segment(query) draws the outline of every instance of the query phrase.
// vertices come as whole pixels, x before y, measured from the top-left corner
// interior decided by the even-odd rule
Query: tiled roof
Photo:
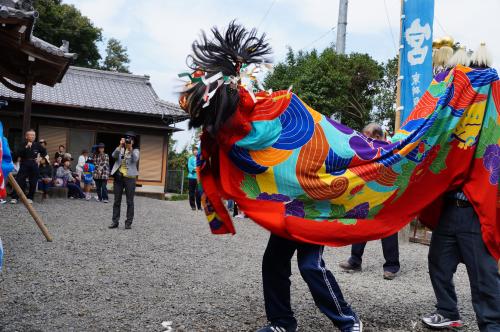
[[[187,118],[186,113],[175,104],[159,99],[152,87],[148,76],[143,76],[76,67],[70,67],[61,82],[53,87],[38,84],[33,87],[33,103],[53,104],[103,110],[167,116],[174,118],[180,121]],[[0,97],[14,99],[24,99],[24,95],[11,91],[0,83]]]
[[[38,12],[34,10],[32,0],[0,0],[0,18],[13,18],[23,20],[27,20],[31,23],[25,25],[18,31],[22,34],[25,33],[26,39],[31,45],[48,53],[69,59],[73,59],[78,56],[74,53],[69,53],[69,45],[67,41],[63,41],[63,45],[60,47],[53,45],[37,37],[33,36],[32,31],[33,25],[35,21],[39,16]],[[25,30],[29,29],[29,31]]]
[[[69,44],[67,41],[63,41],[63,44],[60,48],[32,35],[31,36],[30,43],[37,48],[41,49],[48,53],[67,58],[72,59],[74,59],[78,56],[74,53],[70,53],[68,52]]]
[[[38,17],[38,12],[34,10],[30,1],[8,0],[0,0],[0,17],[5,18],[10,18],[8,17],[17,18],[33,18],[33,19]]]

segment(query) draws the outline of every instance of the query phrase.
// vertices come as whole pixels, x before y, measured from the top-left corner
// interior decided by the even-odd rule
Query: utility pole
[[[348,0],[339,0],[339,11],[337,27],[337,31],[336,50],[338,54],[345,54],[346,35],[347,17]]]

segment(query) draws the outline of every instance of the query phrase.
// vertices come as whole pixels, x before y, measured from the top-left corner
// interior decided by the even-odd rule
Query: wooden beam
[[[33,82],[31,77],[28,77],[26,81],[25,88],[24,104],[23,123],[23,134],[27,132],[30,128],[31,122],[32,96]]]
[[[33,207],[27,200],[27,198],[15,179],[11,172],[8,176],[9,181],[19,197],[22,202],[28,210],[31,215],[48,242],[52,242],[52,237],[49,232],[42,220]]]
[[[1,83],[9,89],[13,91],[18,93],[25,94],[25,88],[17,86],[11,83],[6,79],[5,78],[0,76],[0,83]]]

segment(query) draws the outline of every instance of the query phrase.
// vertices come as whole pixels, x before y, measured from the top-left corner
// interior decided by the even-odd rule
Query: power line
[[[299,51],[303,50],[310,47],[310,46],[314,44],[325,37],[331,32],[333,32],[336,28],[337,27],[333,27],[316,39],[309,43],[305,46],[298,50]]]
[[[390,23],[390,19],[387,5],[386,0],[384,0],[384,5],[386,17],[387,22],[388,26],[391,36],[392,39],[395,52],[397,53],[397,46],[396,41],[391,24]]]
[[[257,27],[258,30],[262,24],[269,14],[272,8],[276,2],[278,0],[273,0],[268,8],[266,12],[262,18],[260,22]]]
[[[445,35],[449,35],[445,29],[443,27],[437,17],[436,15],[434,18],[436,21],[438,25],[442,31]]]

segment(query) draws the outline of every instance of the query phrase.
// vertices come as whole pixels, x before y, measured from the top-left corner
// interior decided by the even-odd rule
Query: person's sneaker
[[[292,325],[288,327],[279,326],[279,325],[270,324],[256,331],[259,332],[296,332],[297,330],[297,324]]]
[[[459,328],[463,327],[463,323],[460,319],[456,320],[452,320],[447,318],[436,312],[429,314],[422,317],[422,322],[426,325],[433,328],[437,329],[454,328]]]
[[[339,263],[339,267],[343,269],[344,271],[349,272],[361,272],[362,270],[361,266],[357,266],[353,265],[347,261]]]
[[[4,199],[0,199],[0,204],[4,204],[8,202]]]
[[[94,196],[94,199],[98,202],[100,202],[100,198],[99,200],[98,196]]]
[[[110,229],[118,228],[119,224],[117,223],[113,223],[109,226],[107,227]]]
[[[18,200],[16,199],[11,199],[10,202],[10,204],[17,204],[18,202]]]
[[[387,280],[392,280],[396,278],[397,277],[397,273],[395,273],[388,271],[384,271],[383,278]]]
[[[108,200],[102,200],[103,203],[108,203]]]
[[[362,332],[363,330],[363,324],[361,320],[356,316],[355,315],[356,320],[352,326],[348,328],[341,329],[341,332]]]
[[[130,224],[126,224],[125,227],[125,229],[131,229],[131,225]]]
[[[27,201],[29,204],[33,204],[33,200],[29,199],[27,199]]]

